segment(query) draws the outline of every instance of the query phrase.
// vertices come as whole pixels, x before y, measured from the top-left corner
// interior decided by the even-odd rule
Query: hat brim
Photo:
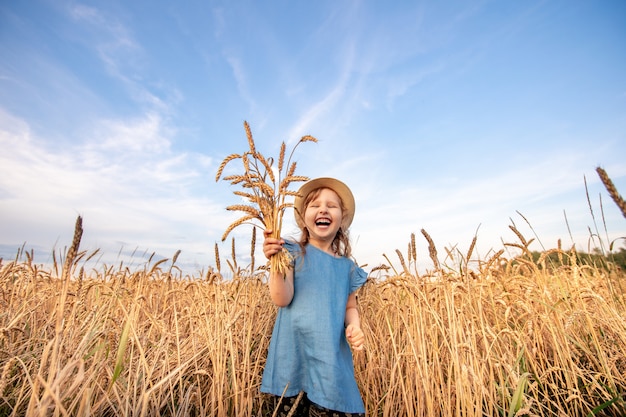
[[[298,192],[299,195],[295,197],[294,206],[294,213],[296,222],[300,228],[304,228],[304,213],[305,209],[304,204],[305,197],[312,191],[321,188],[328,188],[334,191],[341,199],[345,208],[345,212],[343,213],[342,226],[345,230],[350,226],[354,217],[355,209],[355,202],[353,194],[346,184],[336,179],[327,177],[312,179],[302,185]]]

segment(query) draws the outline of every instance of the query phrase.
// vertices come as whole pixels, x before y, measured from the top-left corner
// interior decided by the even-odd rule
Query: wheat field
[[[485,261],[471,259],[471,249],[454,267],[439,263],[433,241],[425,231],[434,267],[426,274],[418,274],[414,234],[406,254],[396,249],[396,260],[375,269],[358,295],[367,349],[353,353],[357,378],[369,416],[622,416],[626,414],[626,309],[624,272],[609,262],[593,265],[574,251],[552,250],[558,254],[559,264],[546,255],[533,261],[523,239],[511,245],[521,248],[520,256],[505,260],[501,250]],[[224,279],[215,267],[198,276],[182,276],[166,259],[136,270],[103,266],[100,271],[85,271],[83,265],[90,255],[79,250],[83,222],[79,217],[72,245],[62,261],[47,269],[35,264],[28,251],[0,264],[0,416],[272,416],[272,411],[258,390],[276,309],[269,300],[264,267],[235,270],[234,279]]]

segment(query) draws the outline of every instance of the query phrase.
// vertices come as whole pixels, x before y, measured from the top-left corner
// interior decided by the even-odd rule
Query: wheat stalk
[[[257,150],[248,122],[244,122],[244,127],[250,149],[242,154],[232,154],[226,157],[219,166],[216,176],[216,181],[223,180],[239,186],[244,190],[234,190],[234,194],[247,200],[249,204],[242,204],[230,205],[226,209],[230,211],[238,211],[245,214],[227,227],[222,237],[223,242],[232,230],[243,224],[259,225],[265,230],[272,230],[272,238],[280,238],[284,211],[288,208],[293,207],[293,202],[287,199],[298,195],[296,191],[288,190],[291,183],[308,181],[309,177],[295,175],[296,163],[290,162],[295,150],[302,142],[318,142],[313,136],[303,136],[294,146],[285,164],[286,144],[282,142],[277,163],[277,170],[274,169],[274,158],[267,158]],[[288,251],[284,250],[271,258],[270,267],[281,273],[285,273],[290,264],[290,259]],[[234,160],[241,160],[244,173],[222,177],[223,172],[227,165]],[[283,171],[286,166],[288,171]]]
[[[437,255],[437,250],[433,240],[425,229],[421,229],[421,233],[425,238],[427,240],[428,244],[429,255],[433,263],[435,268],[439,271],[440,267],[439,261]]]
[[[596,170],[602,182],[613,200],[619,208],[622,213],[625,218],[626,216],[626,203],[617,190],[614,184],[604,169],[600,167],[597,167]]]

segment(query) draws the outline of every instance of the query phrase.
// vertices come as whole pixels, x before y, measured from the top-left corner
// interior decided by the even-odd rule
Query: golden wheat
[[[434,267],[439,271],[440,267],[439,261],[437,255],[437,250],[435,245],[434,242],[431,237],[425,229],[421,229],[421,233],[425,238],[427,240],[428,244],[429,255],[433,263]]]
[[[226,281],[213,274],[211,280],[171,278],[169,264],[159,261],[134,273],[123,267],[82,272],[74,261],[63,306],[57,301],[64,288],[62,277],[42,270],[28,256],[26,262],[11,262],[0,267],[0,415],[113,415],[136,416],[163,415],[270,417],[274,411],[258,391],[276,310],[255,271],[237,268],[234,279]],[[567,264],[558,268],[542,268],[543,256],[539,262],[501,259],[502,249],[488,260],[475,279],[422,280],[399,267],[401,273],[368,280],[359,295],[367,349],[355,354],[355,372],[369,415],[437,417],[500,415],[590,415],[595,408],[607,416],[623,416],[626,366],[622,350],[626,342],[626,313],[623,293],[611,293],[608,281],[624,280],[624,272],[612,272],[580,263],[580,257],[570,253]],[[59,349],[53,365],[52,350],[58,342]],[[499,260],[506,264],[495,273]],[[62,317],[60,332],[54,325]]]
[[[619,208],[624,217],[626,217],[626,202],[621,196],[618,192],[613,182],[603,168],[597,166],[596,170],[602,182],[613,200]]]
[[[231,154],[224,159],[217,170],[216,181],[219,181],[226,167],[231,161],[241,159],[244,172],[240,174],[229,175],[222,178],[234,185],[240,185],[244,190],[235,190],[234,194],[247,200],[251,204],[237,204],[228,206],[226,210],[243,212],[244,216],[240,218],[227,227],[222,237],[223,242],[233,229],[243,224],[259,225],[265,230],[272,230],[272,237],[280,239],[283,220],[284,210],[293,207],[293,203],[287,198],[297,196],[297,192],[288,189],[292,183],[308,181],[308,177],[295,175],[296,163],[290,161],[295,150],[302,142],[318,142],[313,136],[303,136],[295,145],[285,165],[286,144],[282,142],[278,159],[277,173],[274,172],[274,158],[267,158],[257,150],[248,122],[243,122],[249,146],[249,150],[241,154]],[[283,250],[270,259],[271,268],[282,274],[286,271],[290,264],[290,259],[287,251]],[[283,172],[286,165],[288,172]]]

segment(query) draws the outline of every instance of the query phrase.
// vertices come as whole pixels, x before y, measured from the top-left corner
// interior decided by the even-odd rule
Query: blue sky
[[[142,266],[153,251],[159,259],[182,250],[178,263],[190,274],[214,264],[214,245],[237,215],[224,209],[238,200],[227,182],[215,182],[216,169],[226,155],[247,150],[243,121],[249,121],[258,149],[267,156],[277,155],[282,140],[291,146],[303,135],[314,135],[320,143],[304,143],[296,152],[299,174],[311,177],[334,176],[348,183],[356,196],[357,210],[351,233],[356,260],[371,267],[384,263],[383,253],[396,260],[395,249],[405,252],[412,232],[417,234],[418,256],[427,268],[430,262],[420,229],[428,230],[444,259],[444,246],[465,252],[478,232],[477,252],[483,259],[517,238],[507,226],[514,223],[528,238],[539,237],[532,249],[577,245],[586,251],[598,226],[603,241],[624,245],[626,222],[598,179],[594,167],[604,166],[623,196],[626,192],[626,2],[620,1],[452,1],[448,2],[300,1],[187,1],[85,1],[0,2],[0,256],[10,260],[22,245],[35,251],[35,262],[49,263],[53,249],[61,250],[70,243],[77,214],[84,216],[83,250],[100,249],[99,264]],[[251,228],[243,227],[234,232],[240,263],[247,265]],[[292,236],[298,233],[288,211],[283,235]],[[585,192],[585,177],[596,221],[592,218]],[[224,259],[230,255],[230,241],[220,245]]]

